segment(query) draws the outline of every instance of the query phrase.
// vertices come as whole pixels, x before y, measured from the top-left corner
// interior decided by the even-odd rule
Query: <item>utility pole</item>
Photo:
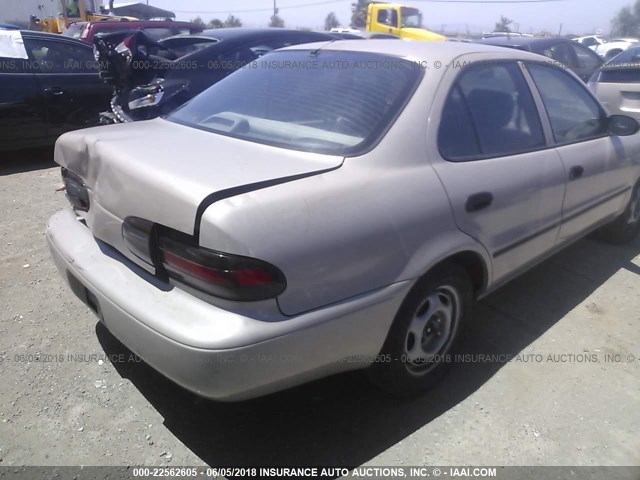
[[[278,0],[274,0],[273,10],[273,14],[275,17],[278,13],[278,9],[276,5],[276,1]]]

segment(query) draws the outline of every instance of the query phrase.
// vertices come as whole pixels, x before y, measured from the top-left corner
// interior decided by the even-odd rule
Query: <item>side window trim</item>
[[[470,107],[466,98],[456,78],[450,93],[456,90],[461,99],[462,104],[464,105],[464,109],[471,124],[474,136],[475,142],[480,153],[480,157],[483,157],[482,152],[480,136],[471,111]],[[473,159],[469,159],[465,161],[470,161]]]
[[[537,65],[549,68],[553,68],[575,81],[579,84],[579,88],[582,88],[595,103],[597,106],[600,113],[601,117],[608,118],[609,116],[593,93],[588,88],[586,84],[578,78],[577,80],[563,68],[554,67],[545,62],[541,62],[528,60],[524,62],[528,77],[531,78],[531,88],[541,100],[544,114],[541,118],[545,118],[551,127],[551,122],[548,110],[542,99],[542,97],[529,70],[529,65]],[[606,132],[601,135],[597,135],[592,137],[578,139],[574,141],[564,142],[557,142],[551,128],[551,146],[555,148],[574,144],[584,142],[600,139],[611,136],[609,132]]]
[[[538,116],[541,122],[546,142],[547,148],[551,148],[555,147],[555,140],[549,117],[541,95],[536,86],[532,76],[526,66],[525,62],[518,60],[518,64],[531,93],[537,110]]]

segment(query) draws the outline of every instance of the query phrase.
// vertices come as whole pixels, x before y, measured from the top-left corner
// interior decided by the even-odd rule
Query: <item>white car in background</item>
[[[606,39],[599,35],[590,35],[574,38],[572,40],[581,44],[586,47],[590,48],[593,50],[600,45],[606,43]]]
[[[637,38],[618,38],[605,43],[601,44],[597,46],[593,49],[596,53],[606,60],[610,60],[618,55],[630,47],[638,45],[639,39]]]

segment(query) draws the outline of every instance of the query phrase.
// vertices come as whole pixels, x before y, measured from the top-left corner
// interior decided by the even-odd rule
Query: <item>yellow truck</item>
[[[97,14],[92,6],[95,2],[91,0],[60,0],[61,9],[61,13],[57,18],[51,17],[45,18],[41,20],[34,18],[35,22],[43,31],[53,33],[62,33],[66,30],[70,23],[84,21],[92,22],[99,21],[116,21],[139,20],[134,17],[125,17],[113,16],[102,14]]]
[[[428,30],[422,27],[422,13],[416,8],[399,4],[391,3],[372,2],[368,5],[366,25],[367,32],[392,34],[402,39],[409,39],[435,41],[445,41],[446,37],[437,33]]]

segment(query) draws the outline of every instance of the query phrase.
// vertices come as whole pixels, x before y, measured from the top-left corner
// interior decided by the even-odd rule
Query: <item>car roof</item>
[[[73,38],[58,34],[29,30],[21,30],[22,37],[40,38],[59,41],[68,42],[80,45],[87,47],[87,43],[81,41]]]
[[[217,29],[208,29],[198,33],[198,35],[221,39],[222,40],[230,40],[244,37],[261,36],[259,37],[271,36],[275,37],[305,34],[316,35],[323,35],[329,38],[333,38],[333,35],[327,32],[316,32],[291,29],[277,28],[221,28]]]
[[[466,42],[399,41],[390,39],[372,39],[367,41],[355,40],[335,40],[328,42],[318,42],[289,46],[279,51],[303,50],[344,51],[379,54],[419,61],[423,61],[432,64],[439,61],[441,65],[446,65],[462,55],[471,54],[493,53],[502,58],[541,60],[540,55],[518,50],[507,49],[497,46]]]
[[[539,45],[537,46],[555,43],[567,42],[570,41],[562,38],[545,38],[535,37],[505,36],[503,37],[495,37],[478,40],[477,43],[500,46],[509,46],[516,47],[525,46],[529,47]]]
[[[107,28],[118,28],[116,25],[120,27],[127,26],[131,27],[144,26],[150,26],[157,25],[165,27],[170,26],[187,26],[200,29],[201,27],[193,23],[184,21],[164,20],[130,20],[128,21],[103,21],[81,22],[73,22],[77,25],[80,24],[103,25],[107,25]]]

